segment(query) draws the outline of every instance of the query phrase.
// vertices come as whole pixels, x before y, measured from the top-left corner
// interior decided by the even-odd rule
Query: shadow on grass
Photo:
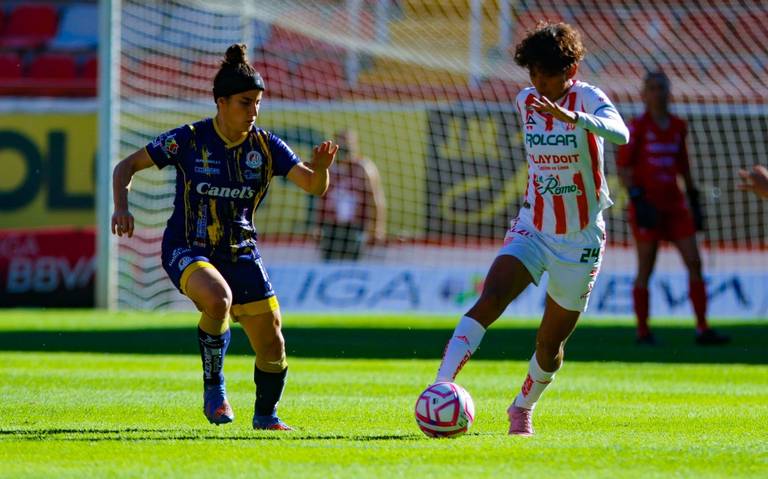
[[[693,327],[658,327],[655,331],[660,344],[653,347],[635,345],[633,327],[585,325],[578,327],[568,343],[566,354],[569,361],[666,362],[685,363],[725,363],[768,364],[768,327],[763,324],[736,324],[721,329],[732,336],[733,341],[729,345],[704,347],[693,344]],[[317,328],[291,327],[284,330],[288,353],[291,357],[386,359],[440,359],[445,344],[452,331],[436,329],[409,329]],[[0,351],[77,352],[153,354],[198,354],[195,327],[137,330],[75,331],[58,332],[44,331],[0,331]],[[491,327],[474,359],[499,359],[528,360],[532,354],[536,332],[534,328],[496,329]],[[229,352],[235,354],[252,354],[246,338],[242,331],[235,330]]]
[[[43,440],[62,441],[83,441],[87,442],[116,441],[183,441],[219,440],[234,441],[240,440],[255,441],[261,440],[270,441],[342,440],[357,441],[394,441],[423,439],[422,435],[413,433],[403,434],[315,434],[298,431],[276,433],[259,431],[227,435],[213,434],[209,431],[199,430],[181,431],[177,429],[145,429],[141,428],[107,429],[90,428],[86,429],[75,429],[49,428],[51,429],[0,429],[0,441],[39,441]]]

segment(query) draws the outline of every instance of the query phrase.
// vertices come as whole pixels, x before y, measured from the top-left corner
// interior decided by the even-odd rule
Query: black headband
[[[254,90],[265,91],[265,84],[260,74],[256,71],[251,75],[242,74],[234,72],[230,74],[222,74],[218,79],[218,85],[213,86],[213,94],[215,100],[221,97],[226,97],[247,91]]]

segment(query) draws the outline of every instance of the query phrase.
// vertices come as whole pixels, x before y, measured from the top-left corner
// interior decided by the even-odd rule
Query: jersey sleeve
[[[177,164],[187,148],[191,138],[192,130],[188,124],[163,133],[146,145],[145,149],[154,163],[161,169],[167,166]]]
[[[581,127],[613,143],[621,145],[626,144],[630,138],[630,134],[619,113],[613,104],[608,98],[598,87],[590,87],[585,89],[583,97],[583,112],[578,113],[576,125]]]
[[[634,166],[637,160],[637,156],[639,153],[639,140],[641,136],[639,133],[640,127],[640,123],[638,119],[631,121],[628,127],[629,133],[629,141],[627,144],[619,146],[617,150],[616,161],[618,166],[630,168]]]
[[[300,162],[299,158],[284,141],[272,133],[270,131],[269,136],[269,146],[273,161],[273,174],[276,176],[286,176],[293,167]]]

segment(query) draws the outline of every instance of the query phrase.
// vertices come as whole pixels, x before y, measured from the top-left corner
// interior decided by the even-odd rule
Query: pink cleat
[[[510,423],[509,434],[527,437],[534,434],[532,423],[532,410],[518,407],[513,404],[509,407],[507,411]]]

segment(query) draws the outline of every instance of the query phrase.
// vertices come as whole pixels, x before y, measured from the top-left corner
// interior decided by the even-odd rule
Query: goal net
[[[588,52],[578,77],[604,89],[627,121],[642,111],[639,95],[640,82],[647,69],[662,68],[671,79],[675,112],[689,121],[689,154],[706,212],[706,231],[700,234],[713,314],[724,316],[765,316],[768,231],[768,203],[736,190],[738,168],[768,162],[768,74],[768,4],[761,2],[700,1],[490,0],[165,1],[123,0],[120,5],[121,26],[111,40],[119,49],[120,98],[115,141],[121,159],[170,128],[215,114],[211,82],[228,45],[246,42],[251,62],[265,79],[267,89],[257,124],[283,138],[306,162],[311,159],[311,147],[325,139],[345,138],[347,148],[356,141],[364,168],[336,166],[358,180],[338,181],[326,199],[312,198],[279,177],[274,180],[268,196],[255,215],[261,252],[283,307],[298,310],[382,310],[459,312],[475,299],[508,226],[523,202],[527,170],[514,95],[528,84],[527,72],[512,63],[511,49],[541,19],[565,21],[580,29]],[[159,261],[160,240],[172,207],[174,170],[146,170],[135,177],[129,200],[137,224],[134,238],[120,240],[112,254],[117,256],[117,302],[120,308],[187,308],[191,306],[169,283]],[[609,246],[591,311],[612,314],[630,313],[634,257],[626,216],[627,197],[616,176],[614,146],[606,143],[606,170],[615,205],[606,212]],[[688,314],[685,269],[675,253],[664,249],[660,254],[654,286],[666,309],[653,309],[662,314]],[[540,310],[543,293],[529,292],[508,311],[522,315]]]

